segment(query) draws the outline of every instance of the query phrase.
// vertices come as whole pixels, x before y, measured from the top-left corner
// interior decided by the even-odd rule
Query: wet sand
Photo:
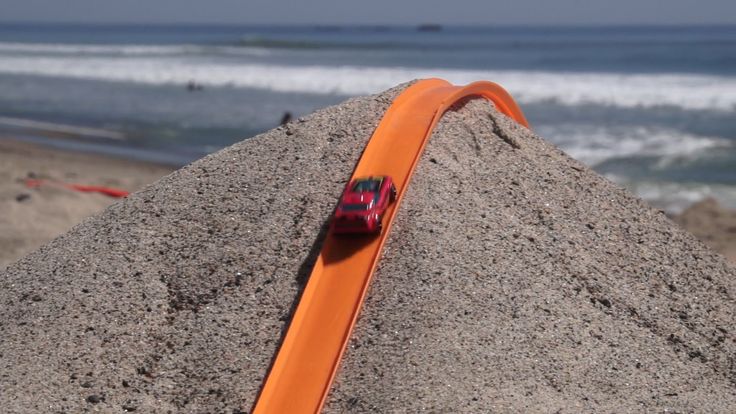
[[[100,212],[117,200],[97,193],[82,193],[52,185],[44,185],[38,188],[30,188],[25,185],[26,179],[31,178],[115,187],[130,191],[135,191],[171,172],[171,167],[88,154],[65,151],[40,146],[5,137],[0,137],[0,232],[0,269],[38,248],[43,244],[67,231],[84,219]]]
[[[736,349],[736,269],[661,213],[493,110],[486,102],[474,99],[445,115],[428,145],[398,216],[325,410],[331,412],[726,412],[736,404],[734,367]],[[351,171],[384,110],[403,86],[378,95],[353,99],[225,149],[185,167],[117,203],[12,265],[0,274],[0,405],[10,412],[242,412],[250,409],[319,247],[326,222]]]
[[[692,205],[679,215],[673,217],[674,221],[690,232],[714,250],[722,254],[732,263],[736,263],[736,211],[722,207],[715,199],[709,198]]]

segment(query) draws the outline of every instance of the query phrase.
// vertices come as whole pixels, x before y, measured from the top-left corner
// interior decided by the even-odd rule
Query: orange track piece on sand
[[[46,183],[58,185],[75,191],[84,192],[95,192],[116,198],[122,198],[128,196],[130,192],[120,189],[102,186],[94,186],[70,183],[66,183],[48,180],[28,179],[25,183],[27,187],[32,188],[38,187]]]
[[[380,236],[340,237],[328,234],[293,317],[286,335],[253,410],[254,414],[279,414],[318,413],[324,404],[341,358],[353,328],[396,212],[425,146],[435,126],[447,109],[457,102],[469,96],[480,96],[493,102],[497,109],[528,128],[525,117],[510,95],[497,84],[489,82],[476,82],[464,87],[453,86],[444,80],[428,79],[413,84],[395,99],[372,136],[351,178],[374,175],[387,175],[393,178],[398,191],[398,199],[384,213],[384,231]]]

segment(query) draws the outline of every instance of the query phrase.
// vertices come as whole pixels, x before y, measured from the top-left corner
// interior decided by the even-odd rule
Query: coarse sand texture
[[[446,114],[434,132],[406,194],[325,409],[327,413],[424,412],[730,412],[736,405],[736,285],[736,272],[725,261],[652,208],[494,110],[485,100],[464,101]],[[141,412],[146,413],[236,413],[250,410],[318,251],[334,206],[369,137],[403,85],[378,95],[353,99],[219,151],[177,171],[84,222],[0,273],[0,408],[7,413]]]

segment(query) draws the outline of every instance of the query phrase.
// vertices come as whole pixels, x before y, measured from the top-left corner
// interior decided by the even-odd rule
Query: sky
[[[736,24],[736,0],[465,0],[235,0],[0,0],[0,21],[9,22],[143,23],[310,24],[413,24],[430,23],[453,24],[521,24],[554,25],[639,24]]]

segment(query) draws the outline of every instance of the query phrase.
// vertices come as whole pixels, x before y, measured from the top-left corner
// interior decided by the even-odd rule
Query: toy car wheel
[[[381,233],[382,235],[382,218],[380,215],[377,220],[376,229],[376,234],[380,235]]]
[[[390,201],[392,202],[396,200],[397,196],[397,191],[395,186],[392,182],[390,189]]]

